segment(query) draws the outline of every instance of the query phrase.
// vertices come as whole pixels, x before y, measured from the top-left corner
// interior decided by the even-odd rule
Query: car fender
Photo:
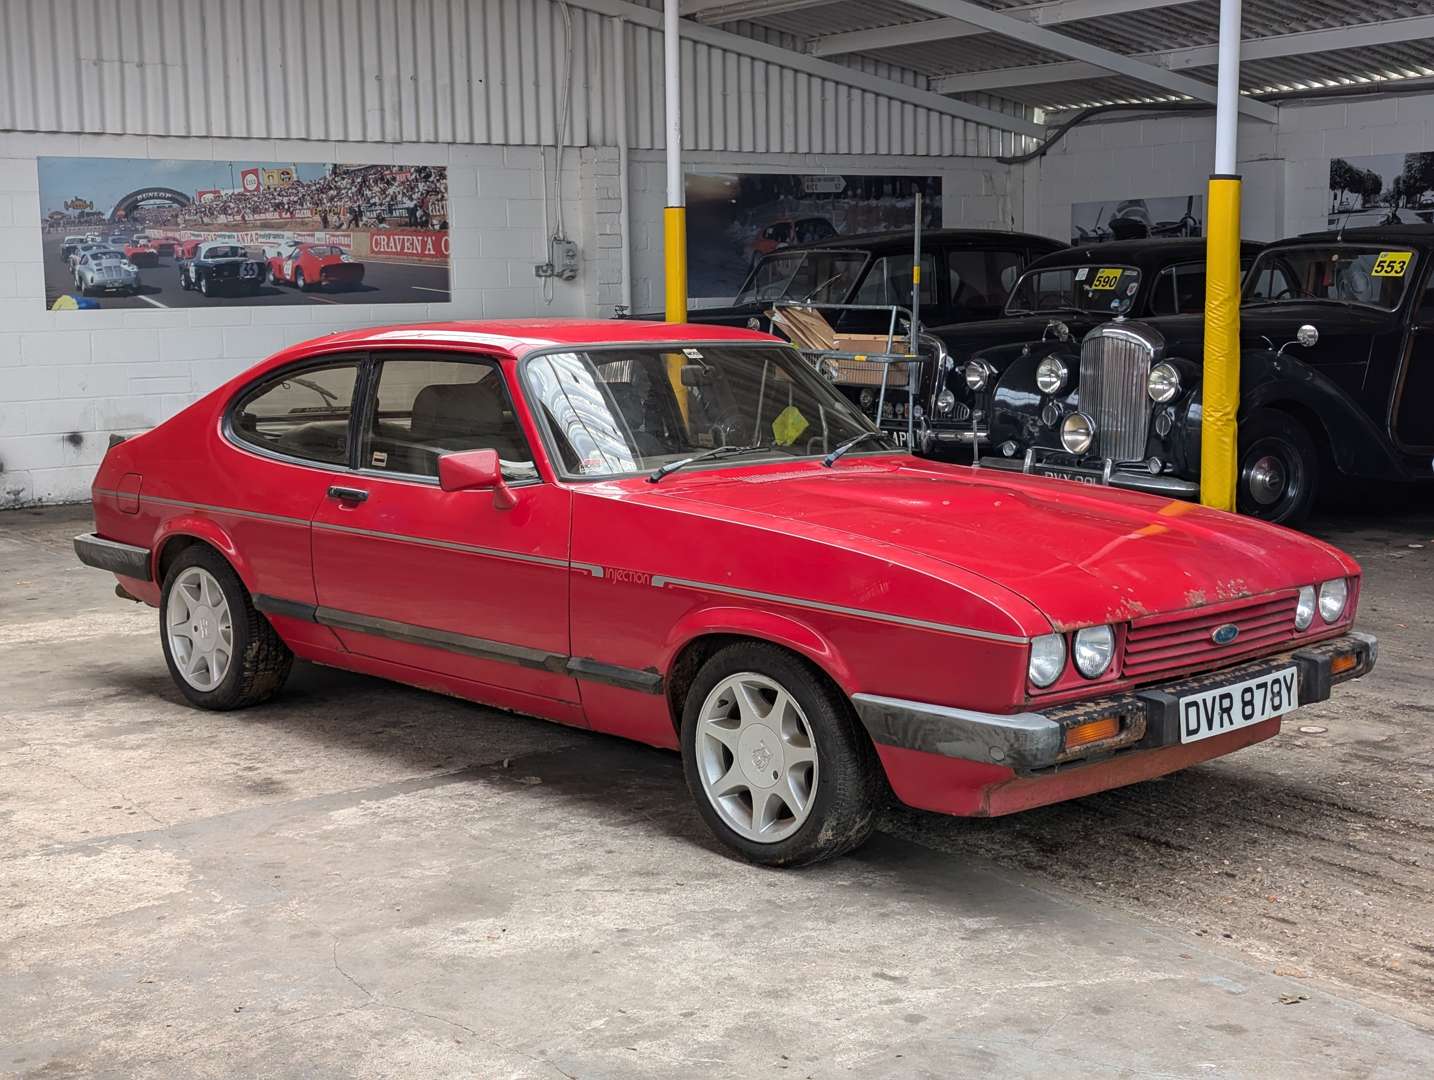
[[[688,644],[700,637],[712,635],[734,635],[766,641],[792,650],[818,666],[848,694],[853,684],[851,669],[832,644],[805,622],[786,614],[738,606],[723,602],[713,602],[690,611],[674,624],[664,642],[660,668],[665,673],[670,672],[675,659]]]
[[[156,534],[152,546],[152,571],[155,581],[162,585],[159,568],[161,556],[167,543],[180,537],[194,538],[210,545],[220,552],[234,569],[247,589],[253,592],[254,580],[252,569],[227,531],[213,520],[187,513],[164,520]]]

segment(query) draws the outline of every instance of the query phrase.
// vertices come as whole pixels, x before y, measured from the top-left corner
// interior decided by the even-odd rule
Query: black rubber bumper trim
[[[83,534],[73,539],[74,550],[80,562],[86,565],[145,582],[152,581],[150,549],[106,539],[95,534]]]
[[[663,676],[655,669],[633,669],[607,664],[591,659],[572,657],[566,663],[566,671],[575,678],[586,681],[600,683],[653,695],[662,694],[664,685]]]

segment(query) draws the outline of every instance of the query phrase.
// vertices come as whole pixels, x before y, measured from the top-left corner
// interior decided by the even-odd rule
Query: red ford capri
[[[253,705],[279,691],[296,656],[680,751],[695,804],[717,837],[751,861],[792,866],[834,856],[862,842],[888,789],[910,806],[959,815],[999,815],[1158,776],[1274,736],[1284,716],[1373,668],[1375,639],[1352,630],[1360,583],[1358,564],[1330,546],[1276,526],[1136,493],[913,459],[893,446],[786,342],[735,328],[563,320],[419,325],[336,334],[291,348],[259,364],[153,430],[110,448],[93,487],[96,532],[75,540],[81,561],[117,574],[120,594],[158,607],[161,649],[177,686],[194,705],[217,710]]]

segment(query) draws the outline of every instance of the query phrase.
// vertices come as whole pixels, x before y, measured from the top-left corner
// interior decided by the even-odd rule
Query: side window
[[[494,361],[416,357],[384,359],[379,367],[374,414],[368,424],[360,459],[363,468],[408,475],[438,477],[438,458],[444,454],[475,449],[496,449],[508,474],[520,479],[534,476],[532,453],[515,415],[502,372]]]
[[[241,398],[233,414],[232,432],[239,440],[264,449],[325,464],[346,465],[348,458],[348,434],[358,367],[356,359],[339,363],[287,371],[266,380]]]
[[[1151,305],[1153,315],[1202,313],[1205,307],[1206,287],[1206,266],[1202,261],[1169,266],[1160,271],[1155,282]]]
[[[857,293],[850,302],[860,304],[910,306],[912,257],[906,256],[885,256],[874,259]],[[935,305],[935,263],[932,256],[923,254],[920,298],[923,306]]]
[[[1002,250],[951,250],[946,258],[952,309],[965,318],[992,318],[1000,315],[1023,261],[1020,251]]]

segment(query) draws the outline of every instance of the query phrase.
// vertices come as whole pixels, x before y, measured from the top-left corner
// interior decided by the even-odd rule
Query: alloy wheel
[[[228,673],[233,657],[233,622],[229,603],[218,581],[202,566],[189,566],[173,582],[166,608],[165,630],[176,670],[190,686],[199,691],[208,692],[218,687]]]
[[[745,838],[760,843],[778,843],[795,833],[810,815],[819,778],[818,756],[808,720],[793,695],[775,680],[754,672],[742,672],[726,677],[711,690],[700,709],[696,733],[697,771],[705,794],[726,825]]]

